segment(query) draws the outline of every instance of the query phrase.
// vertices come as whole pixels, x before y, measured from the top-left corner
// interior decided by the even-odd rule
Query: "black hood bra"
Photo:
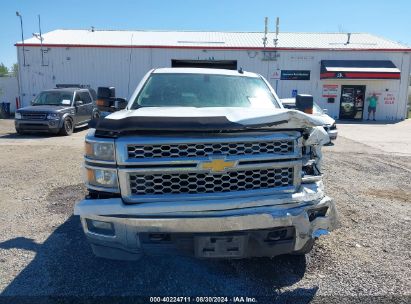
[[[122,134],[146,132],[202,132],[206,131],[211,132],[238,131],[248,129],[252,129],[272,126],[287,123],[287,121],[280,121],[269,123],[250,125],[245,125],[230,121],[225,116],[203,117],[160,117],[143,116],[139,117],[128,117],[116,120],[117,119],[108,119],[104,118],[94,119],[89,122],[89,127],[96,129],[96,135],[113,137],[114,136]]]

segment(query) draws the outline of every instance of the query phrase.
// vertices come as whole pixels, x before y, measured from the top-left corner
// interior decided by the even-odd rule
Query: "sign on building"
[[[271,76],[271,79],[277,80],[281,79],[281,71],[280,69],[276,69],[276,71],[275,69]]]
[[[281,80],[310,80],[310,71],[308,70],[281,70]]]
[[[395,104],[396,98],[395,99],[395,94],[391,92],[386,92],[384,95],[384,104]]]
[[[336,98],[338,95],[338,85],[330,84],[325,84],[324,83],[323,88],[322,96],[326,98]]]

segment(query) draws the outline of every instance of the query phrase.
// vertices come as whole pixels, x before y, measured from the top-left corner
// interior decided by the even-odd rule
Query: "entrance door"
[[[347,86],[342,86],[340,102],[340,110],[339,119],[349,119],[360,120],[363,118],[364,102],[365,96],[365,92],[366,86],[345,85]]]

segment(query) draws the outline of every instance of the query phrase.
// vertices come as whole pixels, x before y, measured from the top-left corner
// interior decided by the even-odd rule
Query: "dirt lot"
[[[81,174],[83,140],[86,130],[81,130],[68,137],[30,136],[15,136],[12,120],[0,120],[0,293],[0,302],[9,300],[14,303],[22,299],[13,296],[132,296],[136,295],[155,296],[256,296],[260,303],[271,302],[281,294],[281,299],[322,301],[349,302],[355,300],[372,303],[386,301],[409,302],[411,295],[411,158],[400,151],[389,152],[348,139],[353,128],[342,126],[335,146],[324,148],[327,193],[336,200],[342,228],[318,241],[312,253],[305,257],[285,256],[272,259],[258,259],[235,261],[207,261],[186,257],[146,257],[134,263],[102,260],[94,258],[81,230],[78,218],[72,216],[73,204],[85,195]],[[411,134],[411,124],[402,124],[408,131],[403,134]]]

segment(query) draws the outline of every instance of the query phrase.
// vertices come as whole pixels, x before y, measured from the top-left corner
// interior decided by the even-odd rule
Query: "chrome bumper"
[[[327,132],[330,138],[330,140],[336,140],[338,133],[337,129],[333,129],[335,130],[328,130]]]
[[[160,217],[134,214],[100,215],[82,215],[81,220],[84,232],[93,246],[94,251],[98,255],[111,258],[128,259],[118,255],[119,251],[141,256],[144,251],[140,238],[142,233],[169,233],[212,234],[219,233],[256,231],[281,227],[295,227],[295,236],[289,253],[301,250],[310,241],[336,228],[337,216],[335,205],[331,198],[325,196],[318,200],[269,206],[254,207],[230,210],[190,212],[173,212],[164,214]],[[104,235],[90,231],[86,220],[94,220],[112,223],[115,233],[111,235]],[[310,211],[328,207],[326,214],[313,219],[309,217]],[[109,199],[100,200],[102,206],[115,202],[122,205],[121,199]],[[77,207],[77,214],[81,213]]]

